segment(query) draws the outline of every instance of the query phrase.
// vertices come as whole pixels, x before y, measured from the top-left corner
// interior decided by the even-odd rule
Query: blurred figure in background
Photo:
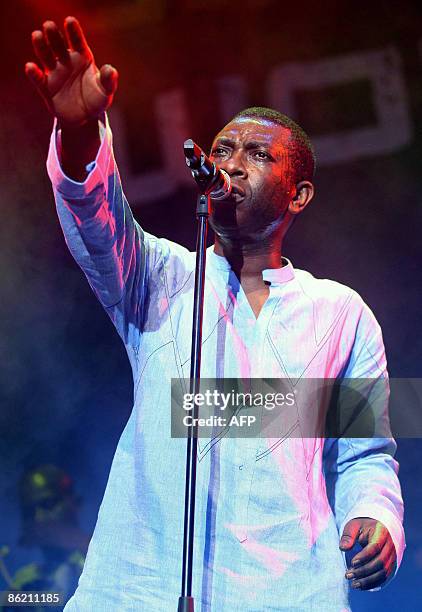
[[[61,592],[63,602],[67,601],[76,588],[82,570],[90,537],[80,529],[78,515],[81,499],[75,494],[73,483],[70,477],[65,471],[54,465],[41,465],[24,473],[19,485],[19,495],[22,520],[22,529],[19,545],[30,548],[40,548],[43,558],[41,563],[29,563],[18,570],[13,577],[9,574],[3,560],[0,565],[0,571],[7,586],[3,585],[2,590],[11,589],[26,591],[38,591]],[[42,606],[31,609],[44,610]],[[2,556],[9,552],[4,548]],[[3,611],[10,610],[6,607],[2,607]]]

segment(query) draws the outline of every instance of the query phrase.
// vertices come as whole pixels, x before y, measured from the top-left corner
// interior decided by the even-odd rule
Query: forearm
[[[80,126],[76,125],[61,125],[61,165],[64,172],[68,177],[78,182],[83,182],[86,178],[88,174],[86,167],[89,163],[95,160],[101,143],[100,137],[98,120],[93,119]]]

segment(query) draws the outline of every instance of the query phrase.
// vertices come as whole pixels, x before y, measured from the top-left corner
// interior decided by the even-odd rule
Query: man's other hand
[[[98,69],[79,22],[73,17],[66,17],[64,24],[64,37],[53,20],[44,22],[43,29],[32,32],[32,42],[34,51],[42,67],[32,62],[26,63],[25,70],[27,76],[44,99],[49,109],[59,120],[62,125],[83,125],[90,120],[98,118],[110,105],[117,87],[118,74],[115,68],[107,64]]]
[[[364,590],[372,589],[380,586],[391,576],[395,569],[396,561],[396,551],[391,537],[386,527],[379,521],[366,517],[360,517],[351,520],[345,525],[339,546],[342,551],[349,551],[357,542],[362,546],[362,550],[351,559],[351,567],[347,571],[345,577],[350,580],[353,588]]]

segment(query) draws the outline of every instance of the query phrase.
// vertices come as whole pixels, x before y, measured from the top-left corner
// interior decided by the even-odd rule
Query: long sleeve
[[[63,173],[60,163],[60,138],[55,124],[51,138],[47,167],[53,187],[59,219],[68,247],[76,261],[84,272],[93,290],[112,320],[125,344],[132,366],[139,342],[139,335],[142,329],[145,302],[149,275],[163,255],[163,242],[142,230],[134,218],[122,190],[120,179],[112,151],[112,134],[106,117],[105,129],[101,123],[101,145],[90,172],[83,183],[75,182]]]
[[[403,525],[403,504],[400,485],[397,475],[399,466],[394,457],[396,446],[395,440],[387,435],[383,437],[352,438],[348,437],[329,438],[325,441],[324,452],[324,464],[328,496],[335,515],[340,535],[349,520],[359,517],[370,517],[383,523],[391,535],[397,554],[397,570],[402,560],[405,544]],[[377,421],[376,426],[378,431],[388,431],[388,379],[385,354],[381,330],[372,312],[359,298],[360,314],[354,344],[343,374],[344,380],[356,381],[356,388],[365,388],[365,399]]]

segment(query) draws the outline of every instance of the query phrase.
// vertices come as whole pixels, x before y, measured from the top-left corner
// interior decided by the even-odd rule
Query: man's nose
[[[240,151],[233,151],[230,157],[219,164],[220,167],[224,170],[231,176],[237,176],[243,178],[247,178],[247,171],[245,166],[243,157]]]

